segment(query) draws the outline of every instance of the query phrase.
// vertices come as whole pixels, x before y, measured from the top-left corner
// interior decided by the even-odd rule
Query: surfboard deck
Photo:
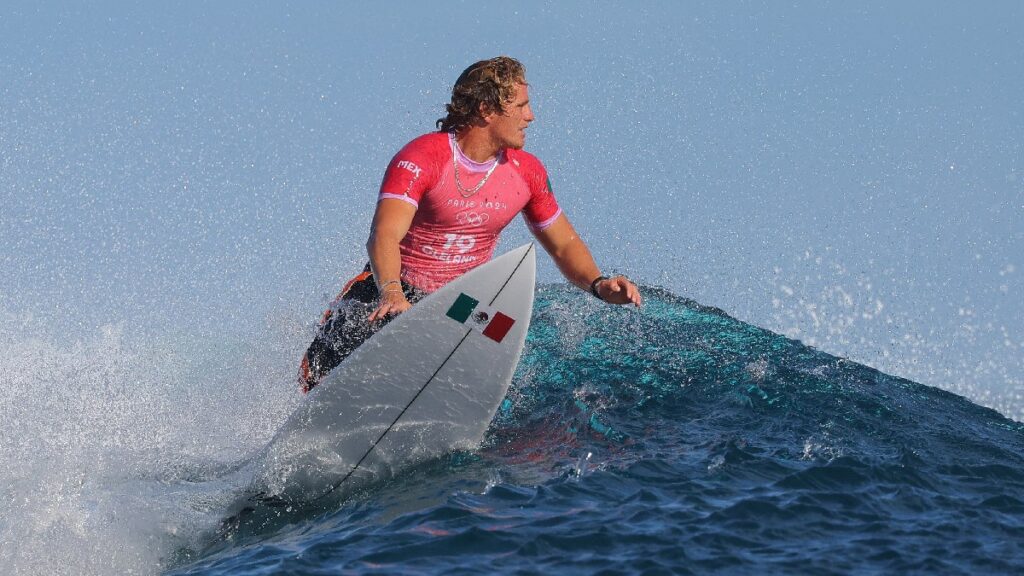
[[[473,449],[479,445],[510,384],[524,345],[533,305],[536,262],[534,244],[523,245],[475,269],[434,292],[397,317],[359,347],[321,382],[281,427],[257,463],[251,486],[254,491],[286,501],[309,502],[339,491],[346,492],[390,476],[404,467],[459,449]]]

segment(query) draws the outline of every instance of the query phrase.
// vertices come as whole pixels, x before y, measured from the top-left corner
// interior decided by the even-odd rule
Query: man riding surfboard
[[[523,65],[511,57],[501,56],[475,63],[462,72],[454,86],[446,117],[437,121],[438,131],[420,136],[401,149],[388,166],[381,185],[367,245],[369,263],[363,273],[350,280],[325,314],[301,363],[299,381],[306,392],[394,315],[407,310],[419,299],[490,259],[501,232],[519,213],[569,282],[609,303],[641,305],[642,299],[636,286],[624,276],[607,277],[602,275],[588,248],[555,200],[544,165],[524,148],[527,127],[534,121]]]

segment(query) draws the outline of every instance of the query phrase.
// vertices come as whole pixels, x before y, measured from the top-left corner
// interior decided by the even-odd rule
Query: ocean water
[[[247,519],[178,574],[299,573],[340,570],[356,573],[680,573],[705,571],[839,573],[1012,573],[1024,570],[1024,426],[958,396],[887,375],[813,349],[661,290],[647,290],[647,306],[640,311],[609,308],[561,286],[542,288],[526,350],[512,389],[481,450],[428,462],[358,496],[315,509],[286,512],[268,508]]]
[[[1023,4],[931,2],[553,3],[385,3],[356,9],[341,3],[215,2],[161,5],[103,0],[86,5],[12,0],[0,5],[0,574],[91,574],[337,572],[582,572],[1020,573],[1020,421],[1024,421],[1024,224]],[[557,196],[605,271],[626,273],[647,287],[648,305],[641,311],[614,309],[549,284],[540,290],[533,334],[511,394],[480,450],[427,462],[377,487],[317,509],[262,508],[224,527],[225,512],[244,489],[237,470],[301,401],[292,384],[297,360],[324,305],[365,260],[363,247],[383,167],[404,142],[434,127],[455,77],[471,61],[504,53],[526,63],[536,115],[526,148],[546,162]],[[532,239],[518,223],[503,234],[510,247]],[[548,258],[539,259],[539,280],[562,281]],[[732,318],[680,297],[722,308]]]
[[[360,492],[307,508],[258,505],[254,511],[226,522],[226,505],[246,489],[231,468],[246,457],[237,446],[256,448],[296,404],[299,393],[289,389],[271,410],[240,411],[236,422],[197,418],[190,433],[182,409],[149,392],[134,404],[119,389],[89,390],[90,402],[67,394],[49,406],[67,405],[61,422],[24,423],[28,436],[2,438],[0,561],[5,573],[315,574],[661,573],[1021,573],[1024,560],[1024,425],[954,394],[895,377],[815,349],[658,288],[645,288],[646,304],[640,311],[606,306],[561,284],[540,287],[526,349],[511,389],[479,450],[455,453],[419,465]],[[105,379],[118,379],[117,358],[141,361],[109,331],[95,349],[79,351]],[[105,437],[101,445],[61,453],[59,443],[75,437]],[[4,418],[17,417],[12,399],[4,395]],[[180,445],[189,433],[197,434],[190,451]],[[48,436],[36,427],[56,426]]]

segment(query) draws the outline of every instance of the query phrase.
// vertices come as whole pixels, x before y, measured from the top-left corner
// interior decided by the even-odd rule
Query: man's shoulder
[[[506,150],[506,156],[513,166],[525,175],[531,175],[535,174],[540,175],[546,174],[546,170],[542,162],[534,155],[521,149],[512,149],[510,148]]]
[[[442,153],[450,153],[449,137],[447,133],[439,132],[431,132],[417,137],[409,142],[399,151],[399,155],[411,153],[432,155]]]
[[[394,155],[388,165],[381,187],[381,193],[414,196],[417,202],[425,189],[433,185],[442,173],[444,164],[451,161],[451,150],[448,146],[448,135],[444,133],[428,133],[413,139]]]

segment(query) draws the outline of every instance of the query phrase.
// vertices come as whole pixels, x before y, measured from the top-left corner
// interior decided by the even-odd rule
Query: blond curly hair
[[[504,105],[510,103],[515,97],[517,85],[526,85],[525,68],[519,61],[507,56],[500,56],[487,60],[478,61],[464,70],[458,78],[452,90],[451,102],[446,105],[447,116],[437,120],[436,124],[440,132],[458,132],[482,117],[481,103],[485,114],[491,112],[504,113]]]

